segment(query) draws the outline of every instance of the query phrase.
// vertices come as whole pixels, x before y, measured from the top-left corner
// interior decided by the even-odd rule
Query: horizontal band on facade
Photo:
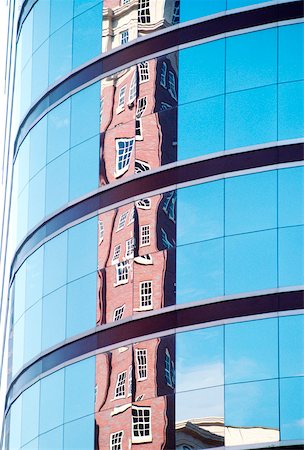
[[[93,81],[102,78],[102,74],[108,74],[123,67],[129,67],[139,60],[144,60],[159,52],[165,52],[169,53],[171,49],[183,45],[192,44],[193,42],[223,34],[278,22],[282,21],[298,19],[303,17],[303,5],[301,0],[256,8],[238,12],[225,11],[222,15],[213,17],[209,19],[203,18],[199,21],[182,24],[164,30],[153,35],[138,39],[128,45],[110,52],[102,54],[84,66],[77,69],[58,83],[50,88],[30,109],[21,123],[16,136],[14,148],[14,154],[16,154],[21,143],[29,131],[40,118],[72,92]],[[23,3],[22,7],[25,15],[29,12],[29,6],[33,1]],[[18,21],[22,20],[23,11]]]
[[[17,270],[28,256],[40,245],[52,236],[82,218],[123,201],[133,201],[134,197],[149,195],[153,195],[153,191],[169,190],[185,183],[219,175],[262,167],[302,161],[304,147],[303,143],[292,143],[290,144],[276,145],[249,151],[223,154],[220,156],[204,158],[200,160],[187,160],[175,164],[165,165],[156,170],[148,171],[119,183],[100,188],[91,195],[77,201],[56,213],[36,227],[24,240],[17,249],[11,266],[10,279],[12,281]]]
[[[303,290],[297,291],[287,291],[243,297],[221,301],[199,304],[193,304],[189,307],[185,304],[169,307],[150,313],[134,317],[130,320],[112,324],[102,325],[94,332],[71,341],[44,354],[26,367],[13,379],[8,388],[6,399],[6,414],[14,400],[32,381],[55,369],[74,360],[96,352],[100,353],[110,346],[117,347],[119,344],[138,339],[143,340],[144,336],[154,335],[169,334],[174,330],[178,330],[195,325],[202,325],[222,320],[237,319],[243,319],[247,317],[270,313],[289,312],[303,309]]]

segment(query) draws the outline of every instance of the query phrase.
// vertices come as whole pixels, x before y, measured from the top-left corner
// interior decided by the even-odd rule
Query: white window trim
[[[147,349],[145,349],[139,348],[141,349],[136,349],[136,359],[137,377],[137,381],[142,381],[147,380],[148,368],[148,354]],[[145,358],[145,364],[140,364],[139,360],[140,354],[140,353],[144,352]],[[146,374],[146,376],[141,376],[140,372],[140,368],[143,366],[144,366]]]
[[[121,244],[119,244],[115,246],[113,251],[112,264],[113,265],[117,264],[119,261],[121,249]]]
[[[113,450],[122,450],[122,444],[124,433],[124,432],[125,431],[121,430],[110,434],[110,449]],[[119,442],[115,443],[113,443],[113,437],[115,440],[118,436],[119,438]]]
[[[98,227],[99,241],[99,245],[103,242],[104,236],[104,225],[102,220],[99,220],[98,223]]]
[[[142,407],[133,405],[132,407],[132,411],[135,410],[140,410],[144,411],[145,410],[149,411],[149,434],[145,436],[136,436],[134,435],[135,427],[134,418],[132,413],[132,443],[139,443],[152,442],[152,428],[151,411],[151,407]]]
[[[132,394],[132,374],[133,370],[132,365],[130,365],[128,371],[128,396],[129,398]]]
[[[129,29],[124,29],[126,30],[121,31],[119,35],[120,39],[120,45],[124,45],[129,42]]]
[[[133,138],[127,138],[125,139],[116,139],[116,170],[114,174],[115,177],[117,178],[121,176],[128,171],[130,164],[133,151],[134,147],[135,139]],[[132,149],[130,152],[129,162],[126,164],[121,168],[119,168],[119,143],[121,142],[125,143],[123,144],[129,143],[130,146],[132,142]]]
[[[149,61],[144,61],[138,64],[139,80],[139,84],[141,84],[149,81],[150,79]],[[148,74],[146,75],[143,78],[143,74]],[[143,66],[144,64],[144,68]]]
[[[145,224],[145,225],[140,226],[140,247],[148,246],[150,245],[151,237],[151,227],[149,224]],[[145,243],[143,238],[146,236],[148,236],[148,238],[147,243],[146,241]],[[143,234],[144,229],[148,230],[148,234]]]
[[[123,261],[121,262],[116,264],[116,283],[114,283],[114,287],[118,287],[116,286],[127,284],[129,281],[129,264],[127,261]],[[125,268],[126,268],[126,274],[127,274],[126,278],[119,280],[119,275],[118,275],[120,267]]]
[[[126,241],[126,247],[125,256],[128,260],[129,259],[134,257],[134,238],[132,237]]]
[[[128,209],[127,211],[123,212],[120,216],[118,226],[116,231],[118,231],[122,230],[125,226],[127,218],[129,211]]]
[[[136,118],[135,121],[135,140],[138,141],[143,141],[142,123],[142,119],[140,118]]]
[[[146,281],[141,281],[139,284],[139,293],[140,305],[138,310],[141,311],[145,311],[152,310],[153,308],[153,281],[151,280],[144,280]],[[151,300],[150,299],[150,304],[147,305],[143,304],[144,300],[144,298],[142,292],[142,288],[148,283],[150,283],[151,292],[150,296]]]
[[[129,89],[129,93],[128,104],[130,104],[134,103],[135,100],[137,95],[137,71],[135,70],[132,77]]]
[[[136,201],[136,204],[137,208],[144,210],[149,210],[151,209],[151,205],[152,203],[150,198],[146,198],[144,199],[143,199]],[[148,204],[146,204],[142,203],[146,200],[148,200]],[[147,245],[149,244],[144,244]]]
[[[115,309],[113,313],[113,322],[120,321],[118,320],[122,320],[124,313],[125,308],[125,304]],[[120,318],[117,318],[118,317]]]
[[[125,398],[126,396],[126,385],[127,371],[123,371],[123,372],[118,373],[116,381],[114,396],[115,401],[116,399]],[[121,387],[124,393],[122,394],[118,393]]]
[[[126,89],[126,85],[125,85],[120,88],[118,96],[118,105],[116,109],[116,114],[120,114],[125,108],[125,99]]]
[[[144,24],[142,25],[150,24],[151,22],[151,15],[150,4],[150,0],[139,0],[138,3],[138,24]],[[145,4],[145,6],[142,5],[143,1]]]
[[[132,224],[134,222],[135,218],[134,215],[135,217],[135,209],[133,206],[132,209],[130,211],[128,225]]]

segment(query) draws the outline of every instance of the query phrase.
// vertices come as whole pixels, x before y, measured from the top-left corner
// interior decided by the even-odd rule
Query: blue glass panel
[[[269,440],[279,440],[279,422],[278,391],[278,380],[263,381],[230,385],[225,385],[225,426],[231,426],[236,428],[247,427],[260,427],[273,429],[277,430]],[[260,438],[258,434],[257,439]],[[253,441],[254,444],[254,436]]]
[[[72,67],[72,36],[73,22],[71,21],[65,25],[53,34],[50,36],[49,51],[49,84],[52,84],[70,71]],[[57,10],[61,13],[61,7]]]
[[[43,298],[42,306],[43,310],[42,314],[42,351],[64,340],[65,338],[66,316],[66,286],[65,286],[53,292],[47,296]]]
[[[279,285],[280,287],[304,284],[304,260],[303,256],[304,252],[304,226],[299,226],[295,227],[284,228],[279,230]]]
[[[99,136],[95,136],[94,138],[88,140],[72,149],[70,153],[70,195],[69,193],[70,200],[81,196],[97,188],[99,179]]]
[[[304,79],[304,60],[303,56],[304,50],[303,46],[304,38],[304,24],[296,24],[294,25],[282,26],[278,28],[279,50],[279,82],[283,82]]]
[[[84,275],[88,274],[97,270],[97,218],[95,217],[74,227],[69,230],[68,247],[68,281],[72,281]]]
[[[17,159],[18,157],[18,165],[19,165],[17,173],[18,173],[18,190],[17,188],[18,193],[20,193],[28,182],[29,180],[29,164],[30,142],[30,135],[28,135],[24,140],[20,146],[19,149]]]
[[[304,200],[303,196],[304,188],[304,167],[298,167],[296,168],[291,168],[280,170],[278,172],[278,188],[279,210],[279,216],[278,218],[280,227],[294,225],[304,224]]]
[[[280,372],[280,377],[298,376],[304,374],[304,358],[302,358],[304,347],[304,315],[299,315],[297,316],[283,317],[279,318],[279,332]]]
[[[32,62],[30,59],[26,65],[23,70],[21,74],[21,90],[22,94],[20,97],[20,111],[21,117],[25,115],[27,113],[31,103],[31,96],[32,74]]]
[[[184,421],[190,423],[196,418],[216,417],[220,420],[223,420],[224,414],[224,387],[214,387],[212,388],[205,388],[205,389],[189,391],[184,393],[177,393],[176,398],[175,413],[177,422]]]
[[[46,171],[47,170],[43,169],[38,173],[30,180],[29,185],[29,198],[28,221],[28,226],[29,230],[35,226],[39,222],[43,219],[45,211],[45,183]]]
[[[41,350],[41,328],[42,310],[42,306],[41,301],[39,301],[25,312],[25,322],[24,345],[24,362],[28,361],[38,354]]]
[[[45,166],[46,162],[46,156],[47,134],[47,116],[46,116],[38,122],[32,129],[30,133],[30,177],[34,176],[39,170]]]
[[[278,140],[297,138],[303,137],[304,121],[304,82],[293,82],[279,85],[278,89]]]
[[[63,446],[63,428],[62,426],[48,432],[41,435],[40,434],[39,441],[39,450],[53,450],[65,448]]]
[[[82,13],[88,9],[101,2],[100,0],[74,0],[74,16],[75,16]]]
[[[35,438],[38,434],[39,426],[39,412],[40,382],[37,382],[29,388],[25,390],[22,396],[22,426],[21,441],[22,445],[30,441]]]
[[[33,55],[32,60],[32,76],[31,97],[32,103],[36,99],[47,89],[48,85],[48,72],[49,50],[49,41],[47,41],[39,47]]]
[[[225,179],[225,231],[226,235],[235,234],[272,228],[277,227],[277,171],[271,171],[267,172],[229,178]]]
[[[72,19],[73,15],[73,0],[51,0],[51,20],[50,29],[51,33],[52,33],[63,25],[67,22]]]
[[[178,160],[200,156],[214,152],[220,151],[224,149],[224,96],[218,96],[218,97],[207,99],[189,104],[180,106],[178,112]]]
[[[215,239],[206,242],[184,246],[177,248],[177,268],[176,281],[177,289],[176,291],[177,303],[181,303],[190,302],[207,298],[223,295],[224,285],[224,281],[223,266],[224,262],[223,249],[223,239]]]
[[[265,2],[265,0],[227,0],[227,9],[230,9],[244,7],[249,5],[261,3]]]
[[[184,22],[189,20],[194,19],[213,14],[220,11],[224,11],[226,8],[226,0],[181,0],[180,5],[180,22]]]
[[[261,320],[227,325],[225,329],[225,383],[234,383],[238,382],[259,380],[269,378],[278,378],[278,319],[270,319],[268,320]]]
[[[17,242],[20,242],[23,237],[25,236],[28,230],[28,199],[29,193],[28,184],[23,190],[18,199],[17,221]]]
[[[227,75],[226,82],[226,88],[227,92],[235,91],[272,84],[277,82],[277,28],[245,34],[228,38],[226,45],[226,71]]]
[[[24,67],[29,60],[32,54],[32,47],[33,25],[33,10],[31,10],[27,16],[26,19],[23,24],[18,44],[19,46],[21,43],[21,52],[22,58],[21,67],[24,68]]]
[[[24,359],[24,316],[22,316],[14,326],[13,335],[13,345],[12,368],[12,374],[14,375],[22,367]]]
[[[96,273],[93,273],[87,276],[68,284],[67,291],[67,318],[66,331],[67,337],[69,337],[88,330],[92,328],[96,325],[96,304],[97,286]]]
[[[43,287],[43,271],[44,247],[42,246],[31,255],[27,260],[27,272],[26,295],[26,307],[28,308],[33,305],[36,301],[42,297]]]
[[[67,232],[64,232],[50,241],[46,243],[45,248],[44,271],[44,294],[47,294],[66,283],[67,273]]]
[[[100,104],[100,83],[98,82],[74,95],[72,99],[71,134],[71,146],[76,145],[93,136],[99,134]]]
[[[277,138],[277,90],[276,86],[271,86],[234,93],[226,96],[226,148],[228,149],[275,141]]]
[[[45,213],[49,214],[53,212],[57,209],[65,205],[68,201],[69,179],[69,156],[68,152],[64,153],[64,154],[57,158],[47,165],[46,174],[46,208]]]
[[[225,40],[220,40],[209,43],[200,45],[179,51],[179,104],[181,104],[213,96],[224,93],[224,84],[225,76],[224,71],[225,49]]]
[[[33,13],[33,52],[47,39],[49,35],[50,23],[50,0],[40,0],[34,4]]]
[[[94,446],[94,415],[69,423],[64,426],[64,450],[92,450]]]
[[[73,420],[94,413],[94,399],[95,377],[95,357],[92,357],[71,365],[65,368],[65,395],[64,418],[65,422]]]
[[[198,389],[197,388],[209,387],[223,384],[224,374],[223,332],[223,327],[212,327],[212,328],[176,334],[176,392]]]
[[[25,300],[26,278],[26,263],[24,263],[17,272],[15,276],[14,285],[14,324],[18,320],[23,313],[25,309]]]
[[[248,292],[277,287],[277,233],[274,229],[273,231],[265,231],[236,236],[226,238],[225,249],[225,295],[233,294],[243,292]]]
[[[78,66],[98,55],[101,51],[101,44],[102,38],[101,34],[102,28],[102,11],[101,3],[100,3],[74,19],[73,42],[73,68]],[[88,23],[91,25],[88,27]]]
[[[49,162],[55,158],[60,155],[69,148],[70,144],[70,113],[71,103],[70,98],[59,105],[51,111],[48,115],[48,134],[47,157],[47,162]]]
[[[300,378],[284,379],[280,380],[280,418],[281,440],[299,440],[304,439],[303,414],[304,396],[304,377],[298,377]]]
[[[21,444],[21,432],[22,410],[22,396],[19,396],[14,402],[11,407],[10,412],[10,423],[9,446],[9,450],[17,450],[20,448]]]
[[[40,434],[50,430],[62,424],[63,422],[64,391],[64,369],[57,371],[41,380],[40,401],[40,413],[39,432]]]
[[[210,239],[223,236],[224,228],[224,181],[217,181],[177,190],[177,245],[185,244],[198,241]]]
[[[35,439],[31,441],[27,444],[22,447],[22,450],[39,450],[39,446],[38,448],[39,442],[37,437],[36,439]]]

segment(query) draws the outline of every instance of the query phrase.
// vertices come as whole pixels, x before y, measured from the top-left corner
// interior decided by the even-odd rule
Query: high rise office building
[[[7,340],[8,368],[2,450],[73,450],[196,450],[206,448],[257,449],[272,447],[301,449],[304,442],[304,422],[303,239],[304,211],[303,129],[304,115],[303,3],[299,1],[211,0],[24,0],[13,30],[16,42],[15,70],[9,145],[12,179],[8,244],[9,286],[7,298]]]

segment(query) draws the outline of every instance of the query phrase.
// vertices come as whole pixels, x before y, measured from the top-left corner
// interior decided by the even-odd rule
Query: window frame
[[[120,45],[124,45],[128,43],[129,41],[129,29],[124,29],[126,30],[122,30],[119,34],[120,40]]]
[[[118,98],[118,102],[116,110],[116,114],[120,114],[125,108],[125,97],[127,85],[123,85],[119,90]]]
[[[113,322],[115,322],[123,319],[123,317],[125,309],[125,304],[123,304],[123,305],[116,308],[113,312]]]
[[[132,443],[139,443],[152,442],[152,420],[151,407],[143,406],[139,406],[133,405],[132,407]],[[144,418],[144,412],[147,411],[148,413],[148,422],[144,420],[140,421],[138,420],[136,425],[134,418],[135,416],[133,413],[135,411],[142,411],[143,415],[140,417]],[[148,434],[142,435],[140,435],[140,427],[136,426],[137,425],[141,423],[144,424],[144,423],[148,423]],[[135,428],[139,429],[138,430],[138,435],[135,434]],[[140,418],[139,414],[137,417]],[[142,430],[143,431],[144,427]]]
[[[124,430],[121,430],[110,434],[110,449],[113,450],[121,450],[123,449],[122,444],[124,434]],[[113,437],[115,440],[118,436],[116,435],[119,435],[119,442],[113,442]]]
[[[139,292],[140,306],[139,308],[141,311],[154,309],[153,308],[153,280],[144,280],[139,283]],[[144,291],[148,290],[148,292]]]
[[[131,161],[131,157],[133,152],[135,140],[134,138],[119,138],[115,140],[116,150],[116,170],[114,174],[116,178],[120,177],[121,176],[128,171]],[[120,143],[123,143],[125,146],[122,150],[119,146]],[[125,153],[127,155],[125,159],[124,158]],[[122,162],[123,162],[122,166],[120,167],[119,167]]]
[[[140,226],[140,247],[149,246],[151,242],[151,228],[150,224],[145,224]],[[144,231],[147,230],[148,232]]]
[[[150,77],[149,62],[150,61],[143,61],[139,63],[138,64],[139,80],[139,84],[141,84],[149,81]]]
[[[138,381],[142,381],[147,380],[148,376],[148,353],[147,349],[141,348],[139,349],[135,349],[136,357],[137,380]],[[144,358],[144,363],[140,361],[140,358]],[[145,375],[141,374],[145,372]]]
[[[126,396],[126,385],[127,375],[127,371],[124,371],[117,374],[115,389],[114,393],[114,397],[115,401],[116,399],[125,398]]]

